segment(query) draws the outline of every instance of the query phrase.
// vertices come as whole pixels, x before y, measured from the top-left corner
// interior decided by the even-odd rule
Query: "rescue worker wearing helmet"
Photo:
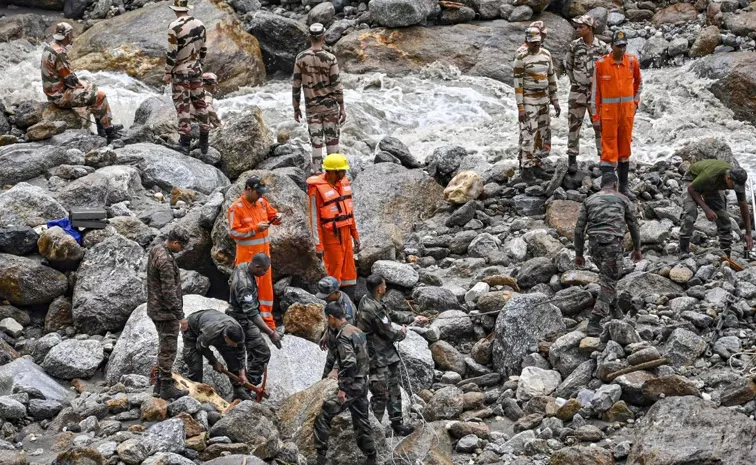
[[[339,153],[332,153],[325,157],[322,165],[323,173],[309,177],[307,183],[309,202],[309,220],[315,246],[316,253],[323,259],[327,273],[339,281],[341,290],[353,300],[357,276],[354,254],[360,251],[360,241],[353,210],[352,189],[346,174],[349,164],[345,156]]]
[[[639,61],[635,55],[626,53],[627,37],[623,31],[615,31],[612,38],[611,52],[597,61],[594,67],[591,94],[591,112],[594,128],[601,132],[601,157],[600,168],[602,172],[613,172],[616,167],[620,193],[632,200],[636,197],[628,188],[629,159],[631,154],[632,133],[634,122],[634,117],[639,104],[642,85]]]

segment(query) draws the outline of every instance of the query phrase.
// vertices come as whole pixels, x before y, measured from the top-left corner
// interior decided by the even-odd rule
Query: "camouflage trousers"
[[[86,107],[105,128],[109,128],[112,124],[112,116],[111,109],[106,96],[104,92],[98,89],[96,85],[85,81],[79,81],[81,86],[71,89],[66,89],[60,97],[51,100],[54,105],[60,108],[73,108]]]
[[[334,396],[323,402],[321,411],[316,418],[314,425],[314,441],[316,450],[324,456],[327,450],[332,419],[348,408],[350,411],[357,444],[360,450],[367,456],[375,455],[376,451],[369,419],[369,404],[367,398],[367,391],[363,380],[361,388],[347,393],[346,401],[341,405]]]
[[[171,379],[171,371],[176,358],[179,327],[179,319],[161,321],[153,320],[155,326],[158,334],[158,346],[157,363],[159,370],[159,379],[163,380],[167,380]]]
[[[733,239],[732,228],[729,214],[727,212],[727,204],[726,197],[723,192],[717,192],[703,195],[703,199],[707,206],[713,210],[717,215],[716,223],[720,246],[724,250],[731,250]],[[680,241],[690,243],[691,238],[694,230],[694,225],[697,219],[699,206],[687,191],[689,182],[683,182],[683,209],[681,217]]]
[[[549,155],[551,147],[551,131],[550,126],[549,103],[539,105],[524,104],[526,118],[525,122],[520,122],[520,141],[521,145],[520,156],[520,166],[523,168],[533,168],[541,166],[541,160]]]
[[[246,316],[227,311],[228,315],[233,317],[239,323],[243,330],[245,338],[244,343],[247,355],[247,364],[246,369],[249,378],[261,379],[265,369],[265,365],[269,362],[271,355],[270,349],[265,341],[259,328],[251,321]]]
[[[400,385],[400,377],[399,366],[400,362],[396,362],[383,367],[371,368],[370,373],[370,391],[372,395],[371,402],[371,407],[374,414],[379,421],[382,421],[385,412],[388,407],[389,419],[392,421],[402,421],[402,405]]]
[[[335,153],[339,153],[340,128],[339,119],[339,112],[334,113],[320,114],[307,114],[308,130],[312,147],[311,151],[313,170],[318,173],[321,168],[321,163],[323,156],[323,147],[325,146],[326,150],[326,154]]]
[[[612,313],[612,309],[617,306],[617,296],[616,285],[622,275],[623,269],[623,252],[622,239],[608,236],[602,237],[594,237],[590,238],[590,247],[592,259],[599,269],[599,281],[600,289],[592,313],[603,317]]]
[[[203,355],[197,348],[197,339],[198,335],[193,334],[190,329],[182,332],[183,348],[182,354],[186,367],[186,374],[188,379],[197,382],[203,382]],[[236,349],[224,344],[223,345],[215,347],[225,362],[228,371],[238,375],[242,367],[239,364],[237,357]],[[231,384],[235,386],[239,383],[231,380]]]
[[[204,88],[202,84],[201,72],[197,73],[175,73],[172,77],[172,99],[177,112],[178,124],[178,133],[190,136],[191,130],[192,117],[199,123],[200,132],[209,132],[210,128],[206,104],[204,97]]]
[[[569,108],[568,113],[568,123],[569,127],[568,138],[568,148],[567,152],[568,156],[575,156],[579,155],[580,141],[580,131],[587,112],[591,122],[590,112],[588,110],[590,103],[590,89],[583,91],[573,88],[570,93],[568,103]],[[597,153],[600,158],[601,155],[601,129],[594,129]]]

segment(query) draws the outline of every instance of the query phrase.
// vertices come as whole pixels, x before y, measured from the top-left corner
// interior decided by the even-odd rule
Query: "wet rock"
[[[37,251],[37,245],[38,235],[35,230],[27,226],[10,226],[6,228],[0,228],[0,252],[16,255],[28,255]]]
[[[66,217],[68,213],[66,209],[46,192],[42,188],[25,183],[18,183],[9,190],[0,192],[0,225],[27,226],[34,227],[49,221]]]
[[[307,28],[304,24],[294,19],[263,10],[248,14],[245,22],[247,31],[259,41],[266,70],[270,73],[277,71],[292,72],[297,54],[308,47]]]
[[[92,377],[104,358],[103,350],[101,345],[98,341],[92,340],[83,340],[69,339],[58,344],[49,351],[44,360],[42,367],[50,374],[61,379],[88,378]]]
[[[68,150],[64,147],[50,146],[37,142],[22,144],[14,144],[0,147],[0,163],[4,168],[0,174],[0,185],[12,185],[44,175],[49,169],[62,164],[82,164],[80,152]]]
[[[410,152],[406,145],[397,138],[386,136],[378,143],[378,149],[387,152],[399,160],[402,165],[411,169],[420,167],[421,165],[417,160]]]
[[[424,412],[425,419],[430,422],[440,420],[456,419],[462,412],[464,408],[463,392],[458,387],[449,386],[441,389],[436,392],[426,405]]]
[[[716,26],[712,25],[705,28],[701,31],[691,47],[689,51],[689,56],[693,58],[703,57],[712,54],[721,41],[721,36],[719,28]]]
[[[756,423],[744,415],[729,409],[717,408],[713,403],[691,396],[662,399],[654,405],[640,421],[637,427],[633,446],[627,460],[628,464],[637,462],[653,464],[706,463],[723,462],[737,464],[751,463],[756,457],[756,446],[751,439],[756,433]]]
[[[545,214],[545,199],[541,197],[534,197],[523,194],[515,196],[514,200],[515,204],[515,209],[518,215],[523,216],[535,216]]]
[[[68,281],[64,275],[55,270],[30,259],[7,254],[0,254],[0,297],[14,305],[25,305],[46,304],[64,293],[68,287]]]
[[[38,241],[38,247],[41,255],[46,258],[53,267],[64,269],[68,269],[75,268],[84,255],[84,250],[72,236],[67,233],[61,228],[56,226],[48,229],[43,232]]]
[[[753,122],[756,122],[756,105],[747,97],[753,94],[756,87],[756,64],[753,59],[753,52],[738,52],[725,54],[714,54],[696,63],[691,69],[699,76],[714,80],[709,87],[710,91],[727,107],[733,111],[737,119]]]
[[[68,403],[71,399],[72,395],[69,391],[48,375],[28,357],[23,357],[1,366],[0,367],[0,395],[9,395],[15,392],[38,392],[43,397],[48,400],[63,403]]]
[[[423,23],[428,16],[433,12],[434,4],[428,0],[378,0],[380,1],[370,2],[369,9],[372,19],[381,26],[393,28],[411,26],[417,24]]]
[[[495,369],[504,376],[509,376],[518,372],[522,358],[529,353],[529,347],[541,341],[545,335],[564,330],[565,326],[558,308],[550,303],[546,302],[548,298],[543,294],[536,293],[532,294],[515,294],[507,303],[497,318],[493,348],[493,361]]]
[[[677,328],[672,333],[667,340],[665,347],[665,355],[668,361],[674,366],[679,366],[692,365],[699,356],[701,356],[708,346],[704,339],[692,332],[682,328]]]
[[[562,378],[558,372],[551,370],[545,370],[535,367],[527,367],[522,370],[518,384],[516,396],[518,400],[525,401],[529,400],[534,397],[546,396],[552,393],[560,385]]]
[[[467,156],[467,152],[462,146],[443,146],[435,149],[433,153],[427,158],[428,168],[428,173],[441,184],[445,186],[450,181],[453,174],[459,167],[463,158]]]

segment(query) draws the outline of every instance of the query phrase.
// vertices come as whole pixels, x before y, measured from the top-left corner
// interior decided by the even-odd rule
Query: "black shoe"
[[[115,140],[120,139],[122,135],[120,131],[123,129],[123,125],[113,125],[109,127],[104,129],[106,138],[107,138],[107,143],[109,144]]]
[[[368,455],[364,464],[367,465],[376,465],[377,463],[377,456],[375,455]]]
[[[591,337],[597,337],[601,334],[602,330],[601,321],[602,317],[598,315],[591,314],[587,327],[586,334]]]
[[[159,381],[161,385],[160,388],[160,398],[165,400],[174,399],[189,395],[189,391],[178,389],[175,385],[172,379],[167,380],[163,380]]]
[[[209,147],[209,132],[200,132],[199,145],[200,150],[203,155],[206,155],[208,151]]]
[[[96,121],[97,135],[101,137],[106,137],[106,132],[104,127],[100,121]]]
[[[402,422],[392,422],[391,426],[395,434],[399,436],[406,436],[412,433],[415,428],[411,426],[403,424]]]
[[[631,200],[635,200],[636,196],[631,192],[628,186],[629,167],[629,163],[618,163],[617,167],[618,187],[619,192],[627,197]]]
[[[322,455],[319,450],[315,459],[315,460],[310,462],[310,465],[326,465],[327,461],[326,453],[322,453]]]
[[[530,182],[537,180],[533,168],[521,168],[520,171],[520,177],[523,181]]]
[[[178,150],[185,155],[189,155],[191,148],[191,135],[181,134],[179,140]]]
[[[249,400],[253,400],[253,398],[251,397],[246,389],[240,386],[236,386],[238,387],[235,387],[233,393],[233,397],[234,399],[238,399],[242,401]]]
[[[570,174],[575,174],[577,171],[577,166],[576,155],[569,155],[568,158],[568,168],[567,172]]]

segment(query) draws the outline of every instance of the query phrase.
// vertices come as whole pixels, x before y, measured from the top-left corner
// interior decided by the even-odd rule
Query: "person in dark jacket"
[[[228,371],[238,376],[244,383],[248,382],[246,375],[245,360],[244,331],[235,319],[217,310],[211,309],[204,309],[191,314],[186,321],[186,328],[183,332],[183,357],[187,366],[188,378],[196,382],[203,382],[203,357],[207,359],[217,372],[221,372],[223,367],[210,348],[215,348],[221,355],[226,364]],[[239,383],[232,379],[231,382],[234,387],[234,398],[244,400],[252,399],[247,392]]]
[[[176,357],[180,322],[184,317],[180,272],[173,255],[181,251],[188,241],[186,233],[178,229],[172,229],[164,242],[153,247],[149,252],[147,270],[147,313],[155,325],[158,335],[158,350],[157,361],[159,373],[153,396],[170,399],[188,395],[188,391],[177,389],[172,378],[172,367]]]

